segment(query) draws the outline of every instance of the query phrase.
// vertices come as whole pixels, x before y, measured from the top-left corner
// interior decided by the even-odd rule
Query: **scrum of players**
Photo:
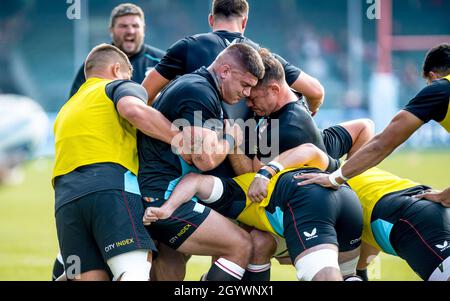
[[[183,280],[190,255],[212,256],[212,265],[201,278],[207,281],[270,281],[271,259],[294,266],[299,281],[353,281],[368,280],[366,267],[379,251],[403,258],[422,280],[450,281],[450,189],[435,191],[429,186],[397,176],[375,167],[425,123],[434,120],[450,132],[450,44],[437,45],[426,54],[422,74],[429,84],[401,110],[381,133],[375,136],[372,121],[364,119],[349,121],[324,129],[318,129],[313,119],[324,100],[324,89],[315,78],[244,36],[249,13],[247,0],[213,0],[209,21],[212,31],[187,37],[173,44],[165,54],[144,43],[145,15],[139,7],[129,4],[118,5],[111,13],[110,30],[113,42],[96,46],[87,57],[72,90],[71,97],[59,112],[55,124],[55,164],[52,180],[55,191],[55,213],[60,253],[55,263],[53,278],[60,280]],[[80,268],[74,273],[68,263],[74,254],[81,262]]]

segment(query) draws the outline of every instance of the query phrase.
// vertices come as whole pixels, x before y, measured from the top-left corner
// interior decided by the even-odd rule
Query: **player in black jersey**
[[[146,202],[146,207],[159,207],[167,200],[169,192],[185,174],[192,171],[200,172],[213,169],[225,159],[229,151],[235,149],[242,142],[242,135],[236,127],[225,126],[222,102],[232,104],[250,95],[250,91],[264,75],[264,67],[261,58],[255,49],[243,43],[237,43],[226,48],[208,68],[203,67],[191,74],[184,75],[173,82],[161,94],[153,105],[168,119],[182,128],[182,136],[187,138],[183,143],[188,143],[191,148],[192,165],[188,164],[173,152],[171,145],[138,133],[139,174],[138,178],[141,193]],[[192,200],[178,208],[169,219],[152,224],[149,229],[157,240],[174,249],[187,254],[219,256],[219,258],[208,272],[207,280],[241,280],[250,257],[252,247],[249,235],[243,230],[215,212]]]
[[[262,161],[269,161],[281,153],[302,144],[309,143],[313,144],[326,153],[336,161],[346,154],[350,156],[372,136],[372,123],[368,120],[359,120],[347,122],[321,131],[316,125],[313,119],[299,100],[298,95],[291,90],[286,82],[282,66],[274,56],[266,49],[261,49],[260,53],[265,65],[265,77],[259,81],[256,87],[252,88],[251,93],[246,102],[248,107],[257,114],[256,141],[246,141],[245,155],[231,155],[233,166],[239,174],[259,170]],[[335,166],[339,166],[338,161]]]
[[[112,44],[120,49],[128,56],[133,68],[132,80],[136,82],[141,83],[150,70],[157,64],[164,55],[164,51],[144,43],[145,31],[145,17],[143,11],[139,6],[129,3],[123,3],[114,8],[111,13],[109,28],[112,40]],[[73,83],[70,93],[70,97],[74,95],[82,84],[86,81],[84,73],[84,64],[79,70]]]
[[[247,0],[213,0],[212,5],[212,11],[209,17],[209,23],[212,28],[212,32],[189,36],[173,44],[161,61],[147,76],[143,83],[149,95],[149,105],[155,99],[157,94],[172,80],[179,76],[192,72],[203,66],[209,66],[215,59],[220,52],[232,43],[241,42],[246,42],[258,49],[258,45],[248,39],[243,35],[247,24],[249,7]],[[277,55],[284,68],[287,82],[295,89],[307,97],[310,111],[316,112],[322,103],[324,95],[323,87],[317,80],[289,63]],[[223,104],[226,117],[232,119],[247,119],[253,115],[243,101],[233,105]],[[207,174],[225,177],[232,177],[236,175],[228,159]],[[154,271],[159,270],[160,263],[164,261],[166,252],[160,252],[159,261],[154,266]],[[175,254],[169,254],[166,258],[176,258]],[[168,270],[169,266],[160,269]]]
[[[212,29],[212,32],[193,35],[180,40],[171,46],[159,64],[149,74],[144,81],[143,84],[149,95],[149,103],[151,103],[159,92],[172,80],[181,75],[192,72],[203,66],[209,66],[220,52],[232,43],[239,42],[246,42],[258,49],[259,45],[244,36],[248,18],[249,6],[246,0],[212,0],[212,11],[209,17],[209,23]],[[309,108],[312,112],[316,113],[323,101],[324,95],[324,90],[320,83],[314,78],[289,63],[279,56],[277,57],[284,67],[288,84],[294,89],[300,92],[306,97]],[[248,117],[248,112],[243,103],[232,107],[226,106],[227,113],[229,113],[229,118],[235,119]]]
[[[281,153],[300,145],[307,143],[313,144],[330,156],[330,160],[334,162],[333,166],[337,169],[339,165],[338,159],[346,154],[350,156],[367,141],[373,136],[371,122],[367,120],[352,121],[320,131],[315,124],[311,116],[298,100],[298,96],[289,87],[285,80],[283,69],[281,65],[271,53],[263,48],[260,52],[266,69],[264,78],[258,82],[257,86],[252,88],[251,95],[247,99],[247,104],[260,118],[258,122],[256,143],[246,142],[246,155],[238,154],[230,155],[232,164],[237,174],[241,174],[258,171],[262,167],[262,163],[267,163]],[[266,235],[255,237],[252,230],[251,234],[255,252],[260,254],[254,254],[260,267],[268,264],[273,253],[269,250],[276,247],[272,237]],[[249,197],[256,201],[260,201],[267,195],[253,195],[249,192]],[[256,145],[256,149],[251,146]]]
[[[212,5],[212,11],[209,17],[209,23],[213,32],[189,36],[173,44],[161,61],[147,76],[143,83],[149,95],[149,105],[155,99],[157,94],[172,80],[178,76],[192,72],[203,66],[209,66],[220,52],[232,43],[241,42],[247,42],[259,49],[257,44],[248,39],[243,35],[247,25],[249,6],[247,0],[213,0]],[[320,83],[314,78],[290,64],[281,57],[277,56],[284,68],[286,79],[289,85],[306,96],[310,110],[315,113],[323,102],[324,90]],[[246,106],[244,102],[232,105],[223,104],[226,116],[232,119],[248,119],[253,113]],[[223,163],[209,173],[217,176],[232,177],[236,175],[227,158]],[[160,252],[159,263],[163,262],[165,252]],[[158,262],[154,266],[154,270],[158,270],[160,266]],[[167,258],[175,258],[174,254],[169,254]],[[170,269],[167,265],[164,270]]]
[[[331,175],[315,174],[305,175],[309,180],[305,181],[304,184],[316,183],[327,187],[336,186],[378,164],[390,154],[424,124],[432,120],[440,123],[444,129],[450,132],[450,108],[449,104],[450,94],[450,45],[445,43],[432,48],[427,55],[423,67],[423,75],[429,85],[420,91],[406,106],[406,107],[397,114],[383,132],[376,136],[351,158],[343,168],[338,170]],[[440,203],[445,206],[450,206],[450,187],[441,192],[431,192],[423,194],[420,196]]]

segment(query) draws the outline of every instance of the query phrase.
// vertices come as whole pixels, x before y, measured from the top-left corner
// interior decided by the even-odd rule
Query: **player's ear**
[[[425,80],[426,80],[428,85],[432,83],[432,81],[436,79],[436,74],[432,71],[428,72],[427,74],[423,76]]]
[[[281,90],[281,88],[279,84],[274,82],[269,84],[269,89],[272,93],[277,94],[279,94]]]
[[[112,70],[112,72],[115,78],[121,78],[122,74],[121,76],[121,68],[120,63],[117,62],[111,66]]]
[[[242,26],[242,32],[243,32],[245,31],[248,20],[248,17],[247,16],[243,18],[241,26]]]
[[[113,41],[113,27],[109,27],[109,31],[110,37]]]
[[[211,14],[209,14],[208,19],[209,26],[212,28],[214,25],[214,16]]]
[[[225,79],[229,73],[230,73],[231,69],[230,65],[226,64],[223,64],[220,68],[220,72],[219,72],[221,79]]]

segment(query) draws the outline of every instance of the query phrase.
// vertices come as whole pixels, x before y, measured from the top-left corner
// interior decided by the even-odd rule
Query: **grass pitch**
[[[50,279],[52,266],[58,250],[54,216],[54,202],[53,191],[50,183],[52,160],[48,159],[42,159],[28,163],[24,168],[25,180],[18,186],[0,187],[0,280],[35,280],[44,281]],[[448,165],[450,167],[450,154],[447,149],[439,151],[415,152],[404,151],[395,154],[381,164],[381,167],[400,176],[411,178],[421,183],[429,185],[437,189],[442,189],[449,185]],[[402,260],[392,256],[381,254],[369,268],[369,275],[374,280],[420,280]],[[203,273],[208,270],[211,258],[194,256],[188,264],[186,280],[198,280]],[[273,281],[288,280],[296,280],[294,267],[288,266],[281,266],[273,259],[272,277]]]

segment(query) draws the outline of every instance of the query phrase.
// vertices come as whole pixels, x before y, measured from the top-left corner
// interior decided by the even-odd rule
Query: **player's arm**
[[[218,137],[217,133],[209,129],[200,127],[191,126],[183,128],[183,134],[184,140],[183,144],[191,145],[190,155],[191,154],[193,164],[202,171],[208,171],[213,169],[223,162],[230,151],[232,150],[242,142],[242,133],[236,129],[227,131],[231,139],[222,139],[222,137]]]
[[[335,160],[330,160],[330,157],[314,145],[309,143],[307,143],[288,150],[276,157],[268,164],[260,169],[256,175],[249,188],[248,194],[250,199],[254,202],[260,202],[267,197],[267,187],[271,178],[284,169],[291,168],[298,168],[306,166],[318,168],[324,171],[329,168],[330,163],[334,164]]]
[[[305,97],[309,108],[313,115],[316,114],[319,109],[323,103],[325,94],[324,88],[317,79],[313,77],[302,71],[297,79],[291,86],[294,90],[302,93]]]
[[[172,127],[170,121],[165,118],[163,114],[153,108],[147,106],[145,102],[147,99],[147,94],[144,88],[135,82],[118,80],[112,82],[106,86],[105,91],[107,95],[114,103],[119,114],[131,124],[145,134],[149,136],[169,144],[172,142],[174,137],[179,133],[178,129]]]
[[[297,168],[301,167],[306,166],[317,168],[325,171],[329,166],[330,161],[330,157],[317,147],[311,143],[307,143],[286,151],[274,158],[272,162],[276,162],[284,167],[284,169],[291,168]]]
[[[150,207],[146,209],[143,219],[144,225],[148,225],[160,219],[166,219],[172,215],[177,208],[191,199],[196,196],[200,199],[204,200],[209,198],[213,191],[215,180],[213,176],[196,174],[194,173],[189,173],[178,183],[168,200],[160,207]]]
[[[179,133],[178,129],[172,127],[171,122],[161,113],[153,108],[146,105],[142,102],[142,100],[132,96],[125,96],[118,101],[117,108],[120,115],[128,121],[136,128],[138,129],[146,135],[172,145],[175,136]]]
[[[253,172],[252,159],[251,159],[244,154],[231,154],[228,156],[232,167],[236,175],[240,175]]]
[[[302,182],[301,185],[305,185],[315,183],[327,187],[336,187],[347,179],[353,177],[362,173],[368,169],[377,165],[396,149],[400,145],[406,141],[412,134],[422,126],[424,122],[413,114],[407,111],[402,110],[395,116],[387,127],[381,133],[377,135],[351,157],[344,166],[331,175],[318,174],[306,174],[301,177],[308,180]],[[335,179],[336,183],[331,182],[331,178]]]
[[[152,69],[146,77],[142,83],[142,85],[146,90],[148,94],[148,99],[147,103],[150,107],[158,94],[170,81],[171,80],[167,79],[159,73],[156,69]]]

